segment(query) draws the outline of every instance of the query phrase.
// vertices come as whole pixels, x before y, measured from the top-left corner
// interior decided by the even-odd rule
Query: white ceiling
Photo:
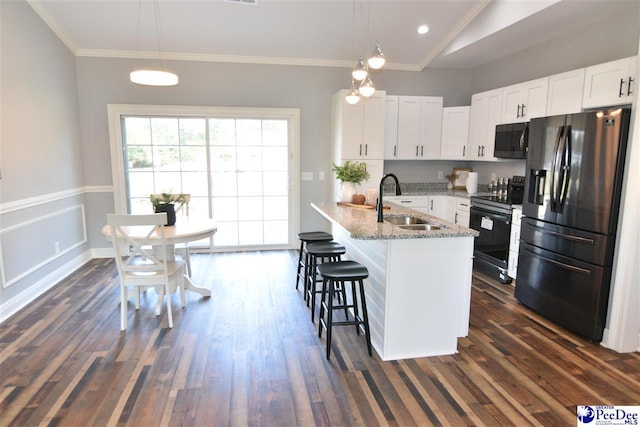
[[[220,0],[113,0],[26,0],[76,55],[133,58],[158,56],[155,10],[159,10],[161,50],[164,59],[334,66],[351,67],[359,56],[367,56],[372,52],[375,40],[379,40],[388,62],[387,69],[420,71],[426,67],[447,67],[472,69],[491,61],[617,14],[638,12],[640,0],[265,0],[257,0],[256,6]],[[422,23],[430,26],[429,34],[419,36],[415,29]]]

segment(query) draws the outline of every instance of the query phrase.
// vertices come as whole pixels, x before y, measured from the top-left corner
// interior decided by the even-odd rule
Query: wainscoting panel
[[[8,287],[42,267],[87,242],[85,210],[83,205],[77,204],[64,209],[58,210],[31,220],[0,230],[0,265],[2,284],[4,288]]]

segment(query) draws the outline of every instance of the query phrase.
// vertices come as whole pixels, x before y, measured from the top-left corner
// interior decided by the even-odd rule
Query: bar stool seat
[[[322,291],[317,289],[316,284],[323,281],[317,278],[317,268],[321,263],[328,262],[335,262],[341,260],[341,256],[346,253],[346,249],[341,243],[333,242],[326,242],[308,243],[305,248],[307,263],[308,267],[305,271],[305,298],[307,305],[311,304],[311,321],[314,322],[316,295]]]
[[[354,261],[341,261],[339,262],[329,262],[318,265],[317,269],[323,280],[320,308],[319,337],[321,338],[323,328],[327,330],[326,353],[327,361],[330,357],[332,332],[332,326],[355,325],[357,334],[360,335],[360,325],[364,326],[369,356],[372,356],[370,333],[363,280],[369,276],[367,268]],[[344,290],[347,282],[351,282],[351,304],[346,299],[340,304],[334,305],[334,296],[340,289]],[[333,311],[337,309],[345,309],[345,321],[334,321]],[[353,308],[353,320],[348,319],[347,308]],[[359,294],[362,314],[360,313],[356,287],[359,287]]]
[[[304,274],[303,269],[305,269],[306,264],[306,260],[303,260],[303,256],[304,250],[306,243],[315,242],[326,242],[334,240],[332,234],[320,231],[314,231],[310,232],[302,232],[298,234],[298,238],[300,242],[299,256],[297,268],[296,289],[298,289],[299,285],[299,280],[304,278]]]

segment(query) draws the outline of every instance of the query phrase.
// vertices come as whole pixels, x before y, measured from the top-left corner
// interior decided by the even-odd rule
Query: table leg
[[[201,295],[205,297],[209,297],[211,296],[211,292],[209,289],[196,286],[187,275],[184,275],[184,281],[185,289],[188,290],[192,291]]]

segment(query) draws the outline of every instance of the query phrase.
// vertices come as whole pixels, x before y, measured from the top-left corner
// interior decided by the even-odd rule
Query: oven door
[[[479,262],[496,267],[500,270],[504,270],[505,280],[507,280],[506,273],[508,262],[511,222],[511,218],[509,214],[495,212],[483,209],[473,205],[470,210],[470,228],[476,230],[481,234],[475,239],[474,252],[474,256]]]

